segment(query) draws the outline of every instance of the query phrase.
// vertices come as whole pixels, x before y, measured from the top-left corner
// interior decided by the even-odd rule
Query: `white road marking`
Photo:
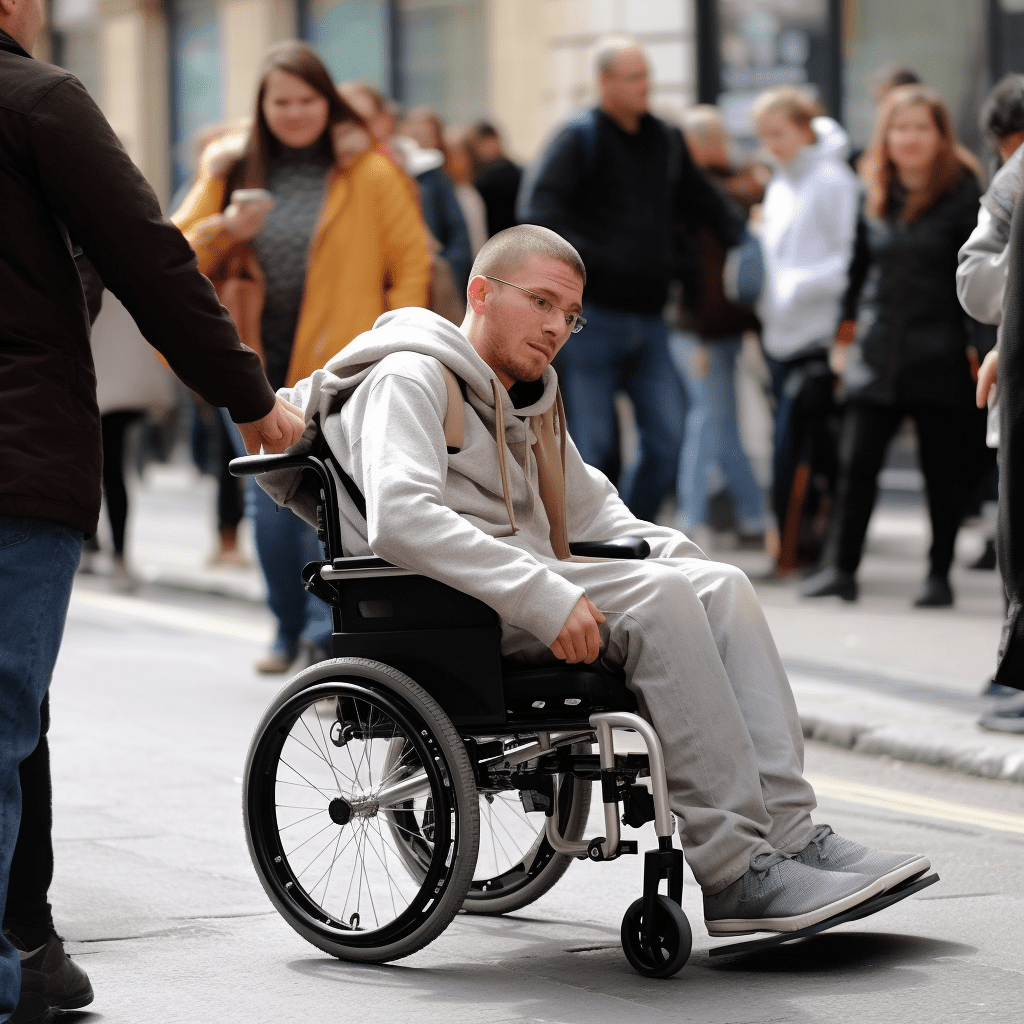
[[[82,590],[76,590],[72,595],[71,606],[95,609],[160,625],[192,632],[198,632],[261,644],[267,644],[271,638],[271,629],[267,623],[190,610],[148,601],[133,597]]]
[[[912,793],[831,778],[810,776],[806,776],[819,796],[872,807],[1019,834],[1024,834],[1024,814],[1006,812],[956,803],[923,796]]]

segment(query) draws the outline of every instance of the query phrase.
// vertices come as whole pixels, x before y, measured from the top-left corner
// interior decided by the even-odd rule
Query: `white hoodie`
[[[848,136],[832,118],[818,117],[811,122],[818,141],[802,149],[789,165],[777,169],[767,189],[762,209],[762,244],[765,257],[765,284],[756,310],[762,323],[763,345],[770,356],[783,361],[830,343],[838,323],[839,301],[847,285],[847,270],[853,250],[860,184],[845,160],[848,150]]]
[[[459,329],[429,310],[410,308],[389,312],[310,377],[278,393],[302,409],[309,424],[318,413],[330,448],[367,500],[365,521],[340,486],[342,542],[347,555],[373,554],[453,586],[489,604],[505,622],[520,627],[550,646],[584,590],[546,567],[557,560],[551,541],[552,528],[543,503],[535,450],[540,420],[556,406],[557,378],[549,366],[538,383],[536,401],[517,410],[507,392]],[[646,537],[655,557],[704,557],[697,547],[676,531],[635,519],[604,475],[585,464],[566,435],[564,460],[567,540],[603,540],[629,535]],[[464,447],[457,454],[448,454],[442,426],[448,402],[442,361],[466,384]],[[284,471],[259,478],[270,495],[312,521],[313,513],[296,472]],[[506,470],[504,479],[495,434],[504,428]],[[315,433],[310,428],[292,452],[308,448]]]

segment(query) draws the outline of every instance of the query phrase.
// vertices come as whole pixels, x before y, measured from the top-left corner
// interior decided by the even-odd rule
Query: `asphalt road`
[[[770,952],[721,962],[707,958],[712,942],[701,925],[700,892],[689,877],[683,904],[695,932],[690,963],[672,981],[644,981],[626,963],[617,939],[621,914],[641,892],[641,860],[628,857],[609,865],[574,864],[556,888],[526,910],[504,918],[460,918],[432,945],[396,965],[363,968],[328,958],[292,932],[271,908],[250,866],[241,829],[240,775],[251,730],[281,681],[261,680],[249,668],[269,633],[266,613],[241,603],[191,596],[111,594],[95,582],[79,583],[52,689],[56,876],[52,892],[56,919],[70,950],[89,972],[98,997],[90,1010],[63,1014],[61,1020],[137,1024],[141,1022],[496,1022],[751,1022],[1020,1020],[1024,988],[1024,786],[977,779],[811,745],[806,766],[820,793],[819,821],[872,846],[925,851],[943,878],[940,884],[872,918]],[[652,831],[639,836],[641,850],[654,845]]]

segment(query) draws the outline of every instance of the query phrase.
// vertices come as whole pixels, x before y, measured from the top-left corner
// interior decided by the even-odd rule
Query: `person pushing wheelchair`
[[[593,663],[600,655],[621,666],[643,714],[654,725],[664,748],[672,809],[679,819],[682,846],[703,894],[705,923],[711,935],[797,930],[823,921],[925,872],[931,863],[922,855],[873,851],[812,822],[816,794],[803,776],[803,736],[789,683],[752,586],[740,569],[711,561],[684,534],[634,518],[604,475],[583,462],[566,430],[552,359],[569,337],[586,326],[580,312],[587,271],[574,247],[549,229],[525,224],[499,232],[481,249],[472,268],[466,317],[460,329],[424,308],[391,310],[311,376],[278,394],[305,411],[307,430],[295,451],[309,446],[320,424],[334,455],[365,499],[365,518],[347,493],[340,494],[342,541],[347,555],[374,555],[464,591],[495,609],[502,622],[502,655],[521,662]],[[652,548],[647,560],[585,559],[569,555],[569,542],[641,536]],[[453,374],[464,397],[464,445],[459,451],[446,447],[444,425]],[[296,475],[270,475],[260,481],[279,503],[300,505]]]

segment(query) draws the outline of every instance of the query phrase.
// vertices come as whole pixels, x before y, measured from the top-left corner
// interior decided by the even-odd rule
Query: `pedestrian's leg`
[[[22,798],[19,766],[35,749],[39,741],[41,704],[48,688],[64,628],[74,575],[81,555],[83,532],[49,520],[0,515],[0,899],[6,909],[9,875],[20,829]],[[11,1013],[18,1002],[21,974],[18,952],[0,936],[0,1015]]]
[[[714,454],[713,424],[714,410],[711,395],[710,369],[712,357],[710,346],[703,345],[695,333],[678,331],[669,336],[669,349],[675,366],[684,385],[688,409],[685,422],[685,438],[678,465],[676,484],[678,528],[684,532],[706,522],[708,478]]]
[[[124,460],[126,436],[129,426],[142,416],[141,412],[130,410],[122,410],[104,415],[101,419],[103,454],[103,491],[110,523],[115,556],[117,560],[124,561],[126,524],[128,511],[128,498],[124,475]]]
[[[734,566],[697,559],[672,560],[691,584],[704,608],[714,641],[752,745],[765,805],[772,823],[766,839],[774,848],[793,853],[805,848],[814,827],[810,816],[816,805],[813,789],[803,777],[803,733],[790,684],[756,595],[746,575]]]
[[[742,346],[742,337],[719,340],[709,346],[710,360],[709,378],[710,406],[713,415],[714,453],[736,504],[738,525],[740,534],[761,534],[765,528],[764,498],[740,439],[738,427],[735,382],[736,361]]]
[[[877,481],[890,442],[903,417],[902,409],[853,401],[848,408],[844,420],[840,445],[840,465],[835,508],[823,552],[823,563],[850,574],[856,573],[862,556],[865,537],[877,495]]]
[[[634,515],[641,520],[654,521],[664,496],[672,490],[676,477],[685,424],[685,394],[668,351],[668,330],[662,316],[636,317],[640,333],[640,349],[633,373],[625,383],[633,404],[639,435],[639,459],[625,472],[621,490],[623,499]]]
[[[590,465],[601,468],[607,465],[618,436],[616,427],[614,401],[617,367],[621,345],[624,318],[617,314],[588,305],[583,310],[588,322],[585,330],[570,337],[559,353],[560,383],[564,395],[570,432],[583,460]]]
[[[52,794],[49,751],[47,735],[49,724],[49,697],[47,692],[40,707],[40,736],[34,751],[21,762],[19,773],[22,796],[22,813],[18,837],[11,864],[3,928],[15,934],[27,949],[35,949],[44,944],[54,929],[48,895],[53,873],[52,816]]]

